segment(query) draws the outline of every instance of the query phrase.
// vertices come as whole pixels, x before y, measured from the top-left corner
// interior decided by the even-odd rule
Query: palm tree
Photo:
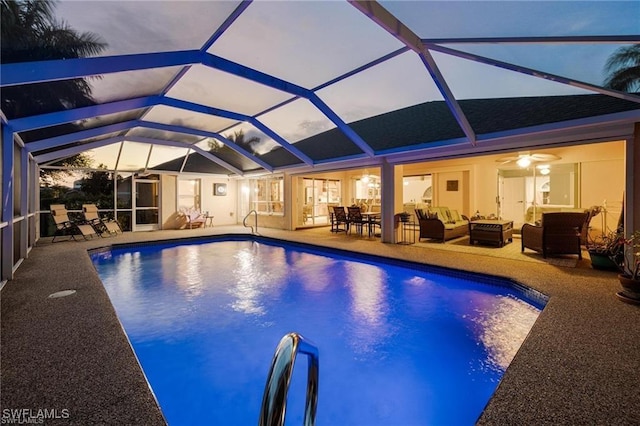
[[[107,45],[94,33],[79,33],[63,22],[58,22],[54,17],[55,2],[48,0],[1,0],[1,43],[0,62],[7,63],[88,57],[100,53]],[[94,104],[91,94],[91,86],[83,79],[74,79],[52,82],[40,83],[4,88],[2,95],[2,110],[10,118],[20,117],[51,112]]]
[[[54,14],[55,2],[51,0],[0,0],[0,9],[1,15],[0,62],[4,64],[9,63],[63,59],[85,57],[98,54],[106,48],[106,43],[97,35],[89,32],[79,33],[62,21],[57,21]],[[91,95],[91,87],[86,80],[80,78],[67,80],[30,84],[3,88],[0,98],[2,112],[10,119],[36,115],[96,104]],[[37,130],[20,134],[25,143],[46,136],[54,136],[51,129]],[[64,161],[64,165],[86,166],[88,161],[86,156],[78,155]],[[57,127],[54,131],[55,135],[67,133],[78,129],[78,125],[66,124]],[[45,176],[60,174],[44,171]]]
[[[256,136],[251,137],[245,140],[246,136],[243,130],[234,131],[233,135],[225,135],[225,138],[244,148],[249,150],[255,154],[256,145],[260,142],[260,138]],[[218,151],[223,146],[220,142],[214,139],[209,141],[209,147],[211,152]]]
[[[605,71],[608,75],[604,84],[605,87],[621,91],[630,92],[640,91],[640,44],[635,44],[630,46],[624,46],[619,48],[609,57],[605,66]]]

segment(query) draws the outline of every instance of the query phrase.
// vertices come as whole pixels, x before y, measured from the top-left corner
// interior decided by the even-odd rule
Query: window
[[[200,196],[200,185],[201,187],[200,179],[178,179],[178,210],[194,209],[199,210],[201,209]]]
[[[259,179],[254,179],[250,181],[251,191],[251,201],[252,208],[261,214],[284,214],[284,181],[283,176],[275,177],[271,177]]]

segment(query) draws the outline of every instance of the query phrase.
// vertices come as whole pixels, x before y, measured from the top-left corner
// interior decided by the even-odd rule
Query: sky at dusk
[[[211,47],[208,52],[312,90],[330,80],[402,47],[400,42],[346,1],[254,1]],[[382,5],[421,38],[623,35],[640,34],[640,1],[380,1]],[[109,44],[104,56],[137,53],[200,49],[239,3],[227,1],[67,1],[58,2],[57,15],[74,29],[98,34]],[[292,95],[201,65],[195,65],[167,92],[168,96],[258,117],[266,125],[292,143],[336,126],[306,99],[300,99],[277,110],[260,115],[266,109],[288,99]],[[443,99],[421,60],[414,52],[410,51],[316,92],[318,96],[347,123],[419,103]],[[589,83],[599,85],[604,80],[603,67],[607,58],[619,44],[458,44],[449,47]],[[452,92],[457,99],[591,93],[577,88],[432,51],[434,58]],[[182,67],[168,68],[112,74],[91,81],[95,98],[99,103],[161,93]],[[145,116],[146,120],[170,124],[186,124],[203,130],[232,132],[230,120],[180,113],[170,107],[154,107]],[[247,123],[240,125],[246,133],[258,135],[262,140],[261,152],[266,152],[278,144]],[[113,148],[95,149],[96,156]],[[140,156],[146,159],[145,146],[140,146]],[[176,156],[177,151],[167,149],[167,157]]]

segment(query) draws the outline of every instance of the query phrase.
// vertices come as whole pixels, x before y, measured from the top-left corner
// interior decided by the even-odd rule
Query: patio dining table
[[[375,237],[380,236],[380,234],[375,234],[375,225],[380,223],[376,223],[376,219],[379,219],[381,215],[380,212],[362,212],[361,214],[366,221],[368,229],[368,235],[370,238],[372,234],[372,232]]]

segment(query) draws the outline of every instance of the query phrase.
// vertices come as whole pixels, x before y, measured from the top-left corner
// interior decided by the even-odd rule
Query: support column
[[[14,229],[13,222],[13,186],[14,182],[13,177],[14,169],[13,165],[14,155],[14,150],[13,131],[8,125],[2,125],[2,142],[3,146],[2,153],[2,195],[1,218],[1,222],[7,222],[8,226],[2,229],[2,237],[0,243],[2,246],[2,270],[2,275],[0,281],[5,280],[9,280],[13,278],[13,233]]]
[[[395,214],[402,210],[402,187],[403,167],[388,163],[385,158],[381,165],[381,209],[382,233],[381,239],[383,243],[396,243]]]
[[[634,127],[634,137],[626,140],[625,161],[625,185],[624,208],[624,220],[625,236],[629,237],[634,230],[640,230],[640,173],[634,173],[634,171],[640,171],[640,123],[636,123]]]
[[[24,260],[27,256],[29,243],[28,239],[29,221],[29,216],[28,205],[30,190],[29,192],[30,174],[28,152],[25,147],[21,147],[21,164],[20,189],[20,214],[23,218],[18,224],[18,228],[13,231],[20,233],[20,258]],[[15,262],[18,259],[14,259]]]
[[[34,159],[31,157],[29,164],[29,174],[30,178],[29,183],[29,201],[30,209],[29,213],[35,214],[33,222],[29,224],[30,235],[29,246],[31,249],[39,239],[40,219],[39,209],[40,203],[40,193],[39,170],[38,166]]]

